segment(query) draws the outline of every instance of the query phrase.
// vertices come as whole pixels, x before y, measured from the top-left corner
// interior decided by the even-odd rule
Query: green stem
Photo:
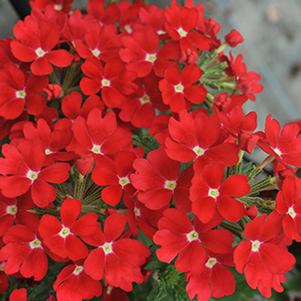
[[[275,157],[272,155],[270,155],[264,159],[261,163],[257,165],[249,175],[249,178],[252,179],[256,177],[263,171],[265,167],[274,161]]]

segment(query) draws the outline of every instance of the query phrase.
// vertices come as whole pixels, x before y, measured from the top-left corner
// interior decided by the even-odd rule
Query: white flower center
[[[296,219],[294,218],[298,215],[297,214],[295,211],[293,206],[292,206],[288,209],[287,213],[292,219]]]
[[[254,252],[258,252],[262,243],[258,240],[254,240],[256,241],[251,241],[252,245],[251,249],[253,253]]]
[[[123,187],[121,188],[123,188],[130,183],[130,180],[128,176],[124,176],[126,177],[120,177],[119,180],[119,185]]]
[[[139,217],[140,215],[141,217],[141,210],[139,208],[135,207],[133,211],[134,211],[135,216]]]
[[[152,63],[153,63],[155,62],[157,58],[157,54],[156,53],[152,53],[152,54],[147,53],[145,57],[145,61]]]
[[[5,265],[4,262],[1,262],[0,265],[0,272],[4,272]]]
[[[35,171],[31,170],[28,170],[27,175],[26,173],[26,177],[32,181],[33,183],[36,179],[37,181],[38,175],[39,173]]]
[[[282,154],[282,153],[278,148],[274,148],[273,150],[280,158]]]
[[[127,23],[124,27],[125,31],[130,34],[133,32],[132,27],[128,24]]]
[[[76,266],[73,271],[73,274],[77,276],[81,274],[84,269],[84,267],[82,266]]]
[[[48,155],[50,155],[54,153],[48,148],[46,149],[45,150],[45,154]]]
[[[18,210],[17,206],[15,205],[9,205],[11,206],[7,206],[6,209],[6,213],[10,215],[16,215]]]
[[[104,243],[101,247],[103,250],[105,254],[106,255],[111,254],[113,252],[112,243],[113,242],[108,242]]]
[[[59,236],[63,238],[65,238],[71,234],[71,232],[69,228],[68,227],[64,227],[64,225],[59,233]]]
[[[63,9],[63,5],[59,4],[55,4],[54,6],[54,10],[59,11],[61,11]]]
[[[91,152],[93,152],[95,154],[102,154],[101,147],[101,145],[99,145],[93,144],[92,149],[91,147]]]
[[[204,154],[206,150],[202,148],[199,146],[194,146],[196,147],[192,147],[194,148],[192,149],[197,156],[201,156],[204,155]]]
[[[162,30],[157,30],[157,34],[159,35],[163,35],[166,34],[166,31]]]
[[[181,27],[180,26],[177,30],[177,31],[181,38],[183,38],[187,36],[188,32],[186,31]]]
[[[183,93],[184,89],[184,86],[180,83],[176,85],[174,85],[174,89],[176,93]]]
[[[218,189],[209,188],[208,195],[208,196],[213,198],[216,199],[220,194]]]
[[[150,97],[146,94],[144,95],[143,96],[139,98],[140,103],[143,105],[147,103],[150,103]]]
[[[35,51],[36,55],[40,58],[44,56],[46,54],[46,50],[45,52],[42,48],[37,48]]]
[[[111,84],[110,80],[103,78],[105,79],[102,79],[101,83],[102,87],[109,87]]]
[[[25,90],[18,90],[17,92],[16,90],[15,96],[16,94],[16,98],[25,99],[26,95],[26,94]]]
[[[186,234],[186,237],[189,242],[191,242],[199,239],[199,235],[198,232],[197,232],[194,230],[192,230],[192,231]]]
[[[164,184],[164,188],[172,191],[175,190],[175,189],[177,185],[176,181],[174,180],[166,180]]]
[[[42,246],[42,244],[40,240],[39,239],[35,239],[29,243],[31,249],[41,248]]]
[[[93,56],[98,57],[100,57],[98,56],[102,53],[101,52],[98,48],[96,48],[91,51],[93,55]]]
[[[212,269],[217,263],[217,259],[213,257],[210,257],[206,263],[205,266],[210,269]]]

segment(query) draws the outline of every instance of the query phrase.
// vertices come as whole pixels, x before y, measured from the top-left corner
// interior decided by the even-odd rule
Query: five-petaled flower
[[[50,184],[59,184],[65,182],[69,177],[69,171],[70,167],[68,163],[53,162],[49,165],[45,165],[47,162],[46,158],[47,156],[44,148],[39,140],[31,141],[23,139],[19,141],[17,145],[5,144],[2,148],[4,158],[0,158],[0,174],[4,175],[0,179],[0,187],[4,196],[11,198],[23,195],[29,190],[31,191],[31,195],[33,200],[36,205],[43,208],[49,205],[56,198],[56,189]]]
[[[191,104],[199,104],[203,103],[207,94],[206,88],[200,83],[198,83],[202,74],[201,70],[196,64],[192,64],[187,66],[180,72],[177,66],[172,66],[166,69],[163,80],[161,80],[159,86],[162,93],[163,102],[169,105],[172,111],[178,113],[186,109],[190,108]]]
[[[96,248],[91,250],[87,258],[84,263],[84,267],[87,274],[96,280],[104,279],[107,284],[114,287],[119,287],[126,291],[131,291],[133,282],[142,283],[144,279],[140,268],[145,262],[150,253],[149,249],[139,241],[121,236],[126,226],[126,219],[124,216],[117,214],[113,214],[107,218],[104,224],[104,230],[102,231],[99,229],[98,233],[88,238],[88,243]]]
[[[224,175],[224,165],[211,163],[202,168],[199,163],[195,165],[195,174],[192,181],[190,196],[192,203],[192,209],[196,216],[204,223],[208,222],[218,213],[225,219],[232,222],[238,222],[246,213],[244,206],[241,202],[235,199],[247,195],[250,191],[250,186],[248,182],[248,177],[244,175],[234,175],[230,176],[223,181]]]
[[[39,226],[39,232],[44,243],[49,249],[52,252],[56,255],[64,259],[68,258],[74,261],[85,258],[88,254],[88,249],[82,240],[91,235],[95,234],[99,226],[97,219],[97,215],[93,213],[88,213],[81,216],[80,215],[82,207],[80,200],[66,198],[60,209],[61,222],[55,216],[46,214],[41,218]]]
[[[16,40],[11,41],[11,50],[15,57],[22,62],[31,63],[30,69],[33,74],[39,76],[52,74],[53,70],[53,65],[57,67],[69,67],[74,57],[65,49],[54,49],[57,45],[60,39],[60,29],[58,25],[52,22],[31,16],[29,16],[23,21],[19,21],[14,28],[14,33]]]

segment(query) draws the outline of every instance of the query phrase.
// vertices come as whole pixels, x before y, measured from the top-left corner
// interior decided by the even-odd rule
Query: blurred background
[[[227,33],[233,28],[238,29],[245,38],[245,43],[236,50],[243,53],[249,69],[260,73],[266,90],[257,97],[256,103],[249,103],[247,110],[256,110],[258,114],[259,128],[263,128],[265,117],[270,113],[283,124],[289,121],[301,119],[301,0],[201,0],[205,5],[206,14],[216,19],[223,27],[223,33]],[[294,244],[291,250],[297,258],[298,266],[287,276],[288,280],[285,292],[280,295],[275,294],[271,300],[278,301],[301,301],[301,248],[300,244]],[[19,17],[9,0],[0,0],[0,39],[12,34],[12,29]],[[258,301],[267,300],[258,296],[254,296],[254,292],[245,285],[238,286],[238,294],[220,300],[225,301]],[[162,5],[168,5],[169,0],[151,0],[150,2]],[[76,6],[80,8],[85,6],[85,0],[75,0]],[[25,3],[25,0],[11,0],[19,6]]]

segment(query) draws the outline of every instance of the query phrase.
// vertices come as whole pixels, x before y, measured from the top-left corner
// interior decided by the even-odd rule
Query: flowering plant
[[[88,0],[87,13],[72,10],[71,0],[31,0],[32,14],[16,24],[13,37],[0,41],[0,138],[2,142],[0,165],[0,291],[3,300],[17,301],[32,300],[65,301],[96,300],[116,301],[137,300],[194,300],[205,301],[235,294],[236,282],[242,280],[269,299],[272,289],[281,293],[286,273],[293,268],[296,258],[287,250],[293,241],[301,241],[301,182],[296,173],[301,164],[301,138],[299,124],[291,123],[281,128],[278,121],[268,115],[264,131],[257,132],[256,112],[245,113],[242,107],[249,100],[253,101],[263,88],[258,74],[248,70],[241,55],[234,55],[230,50],[244,41],[238,30],[233,30],[221,39],[217,37],[221,28],[215,20],[205,17],[203,5],[194,6],[190,0],[181,6],[174,2],[164,9],[138,1],[133,3],[123,1],[106,5],[102,0]],[[252,164],[245,157],[258,147],[266,153],[266,158],[260,164]]]

